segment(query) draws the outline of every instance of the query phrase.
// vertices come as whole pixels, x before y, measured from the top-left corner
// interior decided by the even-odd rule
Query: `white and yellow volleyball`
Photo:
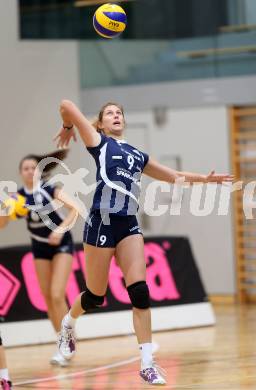
[[[108,39],[114,38],[120,35],[126,28],[127,20],[126,14],[122,7],[118,5],[109,3],[101,6],[97,9],[94,15],[93,20],[93,25],[97,33],[101,36],[105,38],[110,38]]]

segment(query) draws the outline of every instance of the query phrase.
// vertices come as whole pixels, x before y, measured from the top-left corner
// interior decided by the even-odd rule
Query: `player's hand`
[[[60,130],[53,139],[53,141],[57,141],[57,148],[67,148],[72,138],[76,142],[77,140],[74,128],[73,128],[69,130],[62,127]]]
[[[214,172],[216,171],[213,170],[206,176],[205,181],[207,183],[212,182],[220,184],[222,183],[233,182],[235,178],[235,176],[234,175],[224,174],[219,174]]]
[[[0,216],[3,217],[8,217],[9,219],[10,214],[14,212],[15,208],[15,199],[17,199],[17,193],[16,193],[10,192],[12,193],[8,193],[9,198],[5,199],[5,201],[2,201],[0,198]]]
[[[10,213],[11,205],[9,205],[7,206],[4,202],[0,201],[0,216],[3,217],[8,217]]]
[[[49,234],[48,241],[49,245],[56,246],[58,246],[60,244],[63,237],[63,234],[59,233],[57,233],[53,231],[50,235]]]

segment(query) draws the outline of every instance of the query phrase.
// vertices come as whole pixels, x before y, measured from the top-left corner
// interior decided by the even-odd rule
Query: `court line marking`
[[[125,365],[135,362],[140,360],[140,356],[137,356],[132,358],[106,365],[90,369],[80,371],[67,374],[52,376],[49,377],[32,379],[20,382],[13,383],[13,386],[20,386],[30,384],[40,383],[47,382],[55,380],[60,380],[68,378],[77,377],[82,376],[86,374],[93,373]],[[153,342],[153,353],[154,353],[159,349],[159,345],[157,343]]]

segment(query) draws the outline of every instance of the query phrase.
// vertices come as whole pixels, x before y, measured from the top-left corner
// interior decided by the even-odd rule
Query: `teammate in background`
[[[7,366],[6,358],[4,348],[2,344],[2,339],[0,334],[0,389],[3,390],[11,390],[12,388],[12,384],[10,380],[9,373]]]
[[[63,319],[59,342],[59,349],[63,356],[69,359],[74,355],[75,347],[74,327],[77,318],[83,313],[99,307],[103,304],[107,287],[110,262],[114,254],[124,276],[126,286],[133,308],[133,323],[138,342],[141,355],[141,365],[140,376],[148,383],[154,385],[167,383],[152,359],[151,319],[149,291],[146,281],[146,267],[144,255],[144,243],[142,234],[136,218],[138,203],[140,183],[140,178],[143,173],[155,179],[172,183],[177,179],[184,177],[186,182],[216,182],[220,183],[233,181],[233,176],[226,174],[216,174],[212,172],[208,175],[186,172],[179,172],[160,164],[152,159],[145,153],[126,143],[123,137],[125,125],[123,108],[119,104],[113,103],[108,103],[102,107],[97,122],[94,127],[90,122],[71,101],[65,100],[61,102],[60,111],[63,122],[63,126],[55,138],[58,142],[58,147],[68,146],[71,139],[75,137],[75,127],[77,128],[81,138],[87,149],[95,160],[97,168],[97,185],[90,214],[85,224],[84,237],[84,250],[86,254],[86,290],[77,297],[71,309]]]
[[[51,171],[58,164],[55,162],[50,162],[41,174],[37,168],[38,163],[45,158],[55,158],[62,161],[67,155],[67,150],[59,150],[50,154],[40,156],[31,154],[23,158],[19,165],[20,176],[24,184],[17,192],[26,198],[26,204],[32,207],[26,216],[27,228],[30,234],[35,264],[35,268],[39,284],[47,306],[48,316],[56,332],[60,332],[61,321],[68,309],[65,297],[65,292],[68,279],[71,271],[73,255],[73,242],[71,234],[68,230],[78,213],[74,207],[64,201],[67,197],[60,188],[47,185],[46,181]],[[50,364],[64,366],[68,365],[68,361],[57,350],[50,360]],[[58,210],[54,210],[52,204],[54,199],[60,200],[67,207],[69,211],[66,216],[62,216]],[[6,226],[9,220],[9,216],[0,216],[0,227]],[[53,231],[50,224],[45,224],[44,218],[48,209],[48,213],[49,221],[54,224],[55,228]],[[43,180],[39,180],[40,173]],[[63,232],[67,227],[67,232]],[[61,228],[61,232],[57,231]]]

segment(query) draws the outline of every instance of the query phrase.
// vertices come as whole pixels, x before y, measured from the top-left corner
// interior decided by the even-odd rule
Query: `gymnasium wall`
[[[165,123],[161,128],[155,124],[152,111],[145,111],[129,113],[127,117],[127,122],[131,127],[127,129],[126,138],[138,143],[147,150],[152,157],[165,164],[173,164],[166,156],[179,156],[182,170],[205,173],[213,169],[219,172],[230,172],[229,133],[228,113],[226,107],[207,107],[184,109],[168,109]],[[190,238],[196,259],[208,292],[212,294],[232,294],[235,290],[235,276],[233,250],[232,212],[232,205],[230,205],[230,213],[226,216],[217,216],[219,201],[219,191],[217,195],[213,212],[208,216],[200,217],[192,215],[190,208],[190,190],[184,190],[184,199],[182,204],[180,216],[171,216],[169,212],[160,217],[151,217],[148,221],[148,228],[144,230],[146,235],[184,235]],[[163,205],[168,205],[171,195],[163,194],[156,199]],[[144,141],[140,134],[143,123],[146,128]],[[141,205],[143,209],[143,196]]]
[[[163,138],[162,146],[166,151],[169,149],[171,153],[181,155],[182,169],[197,172],[210,172],[213,168],[218,172],[230,172],[229,137],[229,128],[228,124],[227,111],[225,107],[207,107],[182,110],[169,111],[169,126],[165,126],[166,138],[169,133],[170,145],[166,145]],[[189,210],[190,192],[185,193],[181,217],[176,216],[170,218],[172,225],[172,230],[179,234],[186,235],[190,237],[198,264],[209,293],[214,294],[234,293],[234,268],[233,247],[231,205],[229,215],[225,216],[217,216],[218,202],[217,196],[214,209],[211,215],[203,217],[193,216]]]

